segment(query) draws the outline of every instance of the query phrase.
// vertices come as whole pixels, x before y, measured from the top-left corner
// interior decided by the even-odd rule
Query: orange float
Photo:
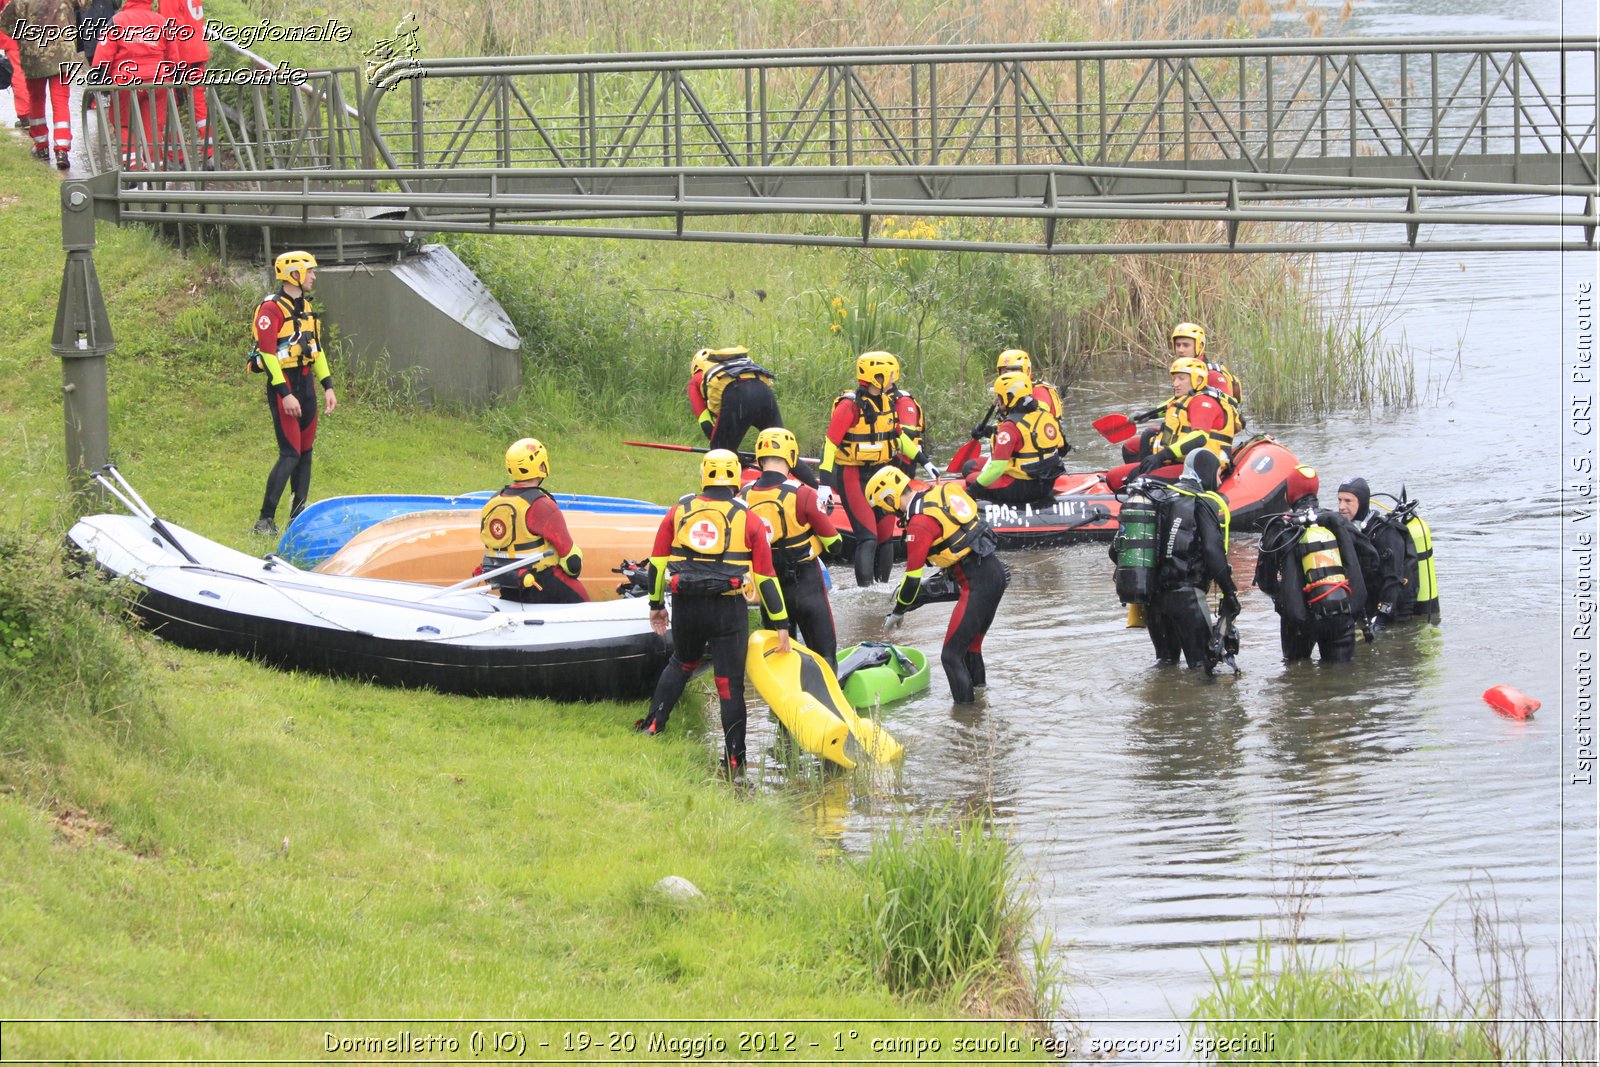
[[[1541,702],[1524,694],[1518,690],[1506,685],[1496,685],[1485,691],[1482,698],[1498,711],[1513,718],[1521,720],[1529,717],[1541,706]]]

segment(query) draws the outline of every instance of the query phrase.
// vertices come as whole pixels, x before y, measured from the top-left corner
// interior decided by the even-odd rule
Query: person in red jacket
[[[70,89],[61,71],[75,62],[76,54],[73,37],[81,11],[79,0],[13,0],[0,11],[0,31],[15,38],[21,65],[15,76],[25,76],[28,105],[28,126],[35,158],[48,162],[53,147],[56,167],[64,170],[69,168],[72,139],[70,111]],[[26,32],[17,28],[25,23]]]
[[[118,85],[169,80],[178,67],[178,52],[170,20],[156,13],[153,0],[125,0],[96,54],[96,69],[104,69],[105,79]],[[122,165],[126,170],[154,169],[164,162],[164,116],[170,91],[145,89],[115,91],[113,95],[113,113],[122,130]],[[146,142],[142,151],[131,134],[135,121],[141,124]]]
[[[8,34],[0,31],[0,52],[9,57],[13,70],[11,88],[17,127],[27,127],[30,101],[27,89],[27,79],[23,70],[19,47],[15,39]],[[11,0],[0,0],[0,13],[4,10]]]
[[[208,130],[207,92],[203,80],[210,53],[204,33],[205,17],[202,0],[166,0],[161,6],[161,13],[173,27],[179,67],[172,80],[188,86],[187,96],[193,120],[198,158],[182,161],[191,167],[204,159],[206,170],[214,166],[214,149]]]
[[[581,572],[582,552],[575,544],[557,503],[541,485],[549,475],[548,448],[535,438],[521,438],[509,447],[504,460],[511,482],[485,504],[480,512],[480,534],[486,553],[481,565],[482,573],[495,575],[487,580],[505,600],[529,603],[572,603],[589,601],[588,593],[577,579]],[[521,559],[527,566],[506,571],[502,569]]]

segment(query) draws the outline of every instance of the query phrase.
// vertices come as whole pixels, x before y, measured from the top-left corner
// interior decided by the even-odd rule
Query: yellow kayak
[[[756,689],[803,749],[848,769],[855,764],[845,753],[845,738],[853,734],[864,750],[876,761],[884,764],[902,756],[903,746],[873,720],[859,716],[843,694],[834,675],[821,657],[793,640],[788,654],[777,651],[777,633],[771,630],[755,630],[748,643],[746,672]]]

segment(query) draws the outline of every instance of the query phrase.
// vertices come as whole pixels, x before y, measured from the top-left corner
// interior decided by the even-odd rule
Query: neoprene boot
[[[858,586],[869,586],[874,583],[875,563],[878,546],[876,539],[859,539],[855,547],[854,558],[855,572]]]
[[[964,654],[966,666],[974,688],[981,688],[986,687],[986,668],[981,652],[968,651]]]
[[[888,582],[891,577],[894,559],[894,543],[892,541],[883,543],[878,546],[875,554],[874,575],[877,582]]]
[[[687,668],[675,655],[670,658],[659,679],[647,716],[635,721],[634,729],[651,735],[663,732],[673,709],[684,691],[693,672],[693,668]]]

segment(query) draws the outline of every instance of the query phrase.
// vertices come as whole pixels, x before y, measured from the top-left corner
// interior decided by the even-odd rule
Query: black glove
[[[1242,609],[1236,592],[1231,592],[1223,595],[1220,602],[1221,614],[1235,617],[1241,614]]]
[[[987,423],[980,423],[972,428],[970,437],[974,440],[982,440],[992,435],[996,427]]]
[[[1134,472],[1134,476],[1141,476],[1146,475],[1159,468],[1166,465],[1166,461],[1158,455],[1152,455],[1144,459],[1139,463]]]

